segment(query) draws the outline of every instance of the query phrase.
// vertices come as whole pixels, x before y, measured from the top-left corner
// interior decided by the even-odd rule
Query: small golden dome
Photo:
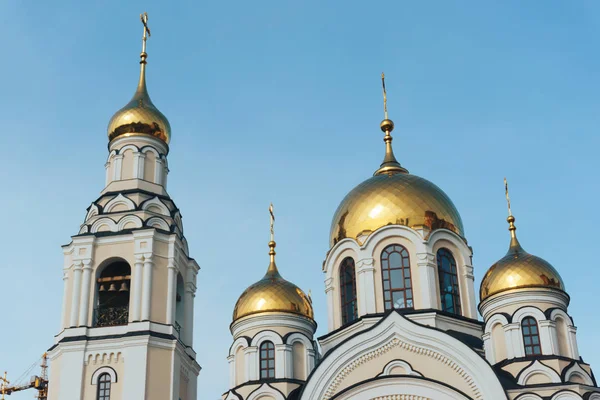
[[[412,227],[425,226],[432,231],[443,228],[448,229],[464,237],[464,232],[461,218],[456,208],[448,196],[436,185],[420,177],[401,172],[390,174],[378,174],[368,179],[350,191],[340,204],[334,216],[331,227],[330,239],[332,246],[344,238],[356,238],[362,234],[369,234],[382,227],[393,224]]]
[[[511,238],[510,246],[507,254],[490,268],[485,275],[482,281],[480,289],[480,300],[482,301],[493,295],[507,290],[523,288],[547,288],[565,291],[565,287],[561,277],[554,267],[549,263],[541,258],[527,253],[521,246],[516,236],[514,222],[514,218],[512,215],[507,219],[510,224]]]
[[[142,51],[141,69],[139,82],[134,95],[130,102],[114,114],[109,123],[108,128],[108,134],[109,142],[119,137],[138,136],[152,136],[158,138],[168,144],[171,137],[171,130],[169,122],[165,116],[155,107],[151,100],[147,90],[145,77],[146,53]]]
[[[233,322],[243,317],[255,314],[267,312],[278,312],[296,314],[311,319],[315,318],[310,298],[300,289],[295,285],[281,277],[279,273],[274,259],[275,253],[275,242],[271,241],[269,244],[270,248],[271,261],[266,274],[261,280],[248,287],[242,294],[236,303],[233,314]]]

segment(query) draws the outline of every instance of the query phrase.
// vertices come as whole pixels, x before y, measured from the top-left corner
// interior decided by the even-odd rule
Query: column
[[[193,344],[193,322],[194,306],[195,288],[193,283],[189,282],[185,284],[184,305],[184,325],[182,330],[184,331],[184,342],[186,345],[191,347]]]
[[[91,259],[84,259],[83,262],[83,269],[81,290],[80,299],[79,322],[79,326],[87,326],[88,324],[89,308],[91,292],[91,278],[92,274]]]
[[[110,168],[111,164],[109,160],[106,164],[105,162],[105,187],[106,185],[107,187],[111,180]]]
[[[68,270],[64,268],[63,273],[63,301],[61,319],[61,330],[69,326],[69,320],[67,317],[67,306],[69,302],[67,297],[68,293],[68,287],[69,279]]]
[[[176,294],[176,288],[177,282],[176,277],[177,271],[173,259],[169,259],[167,269],[168,274],[167,279],[167,290],[166,313],[166,323],[171,325],[174,324],[175,320]]]
[[[133,300],[132,308],[130,317],[130,321],[140,321],[141,313],[142,282],[143,259],[143,255],[135,255],[135,259],[133,275],[133,282],[131,295]]]
[[[73,287],[71,301],[70,319],[69,326],[73,327],[77,326],[78,318],[81,287],[82,261],[75,261],[73,268]]]
[[[122,162],[123,156],[122,154],[118,154],[114,156],[113,177],[113,181],[121,180]]]
[[[333,279],[329,278],[325,280],[325,291],[327,299],[328,313],[328,331],[330,332],[336,329],[335,322],[335,317],[336,313],[334,309],[334,294]]]
[[[286,347],[288,345],[282,344],[275,344],[275,378],[278,379],[290,378],[289,373],[291,369],[288,363],[288,358],[291,359],[291,350],[289,355],[287,354]]]
[[[414,308],[431,309],[439,309],[437,296],[438,291],[436,287],[436,274],[435,255],[427,252],[417,253],[417,264],[419,273],[420,289],[420,304],[416,304],[416,299],[414,300]],[[413,292],[415,291],[414,284],[413,286]]]
[[[157,155],[155,163],[155,167],[154,182],[159,185],[163,185],[162,178],[164,168],[162,159],[158,156]]]
[[[307,378],[315,367],[316,359],[316,354],[315,350],[311,349],[306,349],[307,353],[306,376]]]
[[[547,320],[538,321],[540,337],[540,342],[542,354],[546,355],[550,355],[559,354],[557,343],[553,340],[555,336],[554,333],[556,329],[556,325],[553,321]]]
[[[503,326],[505,333],[506,345],[507,359],[510,359],[524,356],[524,349],[522,345],[522,339],[520,327],[520,323],[512,323]]]
[[[144,166],[145,154],[144,154],[140,152],[137,152],[133,153],[134,158],[133,161],[133,176],[134,178],[143,179],[144,175]]]
[[[576,338],[576,334],[577,328],[574,326],[568,326],[567,328],[568,336],[568,340],[572,358],[576,360],[580,358]]]
[[[152,268],[153,270],[152,254],[149,253],[144,255],[143,270],[143,283],[142,298],[142,302],[141,321],[149,321],[151,316],[152,285]]]
[[[254,346],[251,346],[244,349],[245,358],[245,362],[246,376],[245,381],[259,380],[258,359],[258,347]]]
[[[238,377],[236,377],[236,363],[235,356],[231,355],[226,358],[228,359],[227,360],[229,365],[229,388],[234,388],[236,385],[236,381],[240,381],[241,384],[241,379],[238,379]]]
[[[484,346],[484,351],[486,358],[490,363],[492,365],[496,363],[497,362],[496,358],[497,358],[493,344],[491,339],[491,335],[490,333],[486,333],[482,335],[482,338]]]
[[[465,284],[462,289],[461,297],[467,301],[462,301],[463,303],[467,303],[462,306],[462,312],[464,316],[470,318],[477,319],[477,314],[476,299],[474,285],[474,270],[473,266],[469,265],[463,265],[463,281]]]
[[[373,257],[360,260],[357,264],[358,272],[358,288],[359,290],[357,294],[358,298],[358,314],[359,316],[376,313],[375,281],[374,278],[375,270]]]

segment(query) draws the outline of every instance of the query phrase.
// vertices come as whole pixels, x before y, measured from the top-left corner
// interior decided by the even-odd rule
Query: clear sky
[[[263,275],[268,263],[268,203],[276,204],[278,261],[282,275],[313,295],[319,335],[326,332],[326,305],[321,267],[327,251],[330,222],[336,208],[347,192],[374,172],[383,156],[380,72],[386,71],[390,117],[396,122],[394,148],[401,163],[413,173],[433,181],[451,197],[462,216],[469,244],[473,247],[477,289],[487,268],[506,253],[509,240],[502,178],[508,176],[518,233],[525,249],[550,261],[561,273],[572,299],[569,310],[577,325],[581,356],[600,371],[597,237],[600,198],[598,157],[600,116],[600,5],[593,1],[502,1],[278,2],[110,1],[0,1],[0,133],[3,227],[0,231],[0,308],[0,367],[15,379],[49,347],[58,332],[62,298],[62,245],[67,243],[83,221],[86,209],[103,187],[107,147],[106,126],[112,114],[129,100],[136,86],[141,38],[140,11],[149,12],[152,35],[148,42],[148,85],[153,101],[171,122],[173,135],[169,157],[169,193],[181,209],[191,254],[201,265],[195,307],[195,346],[202,369],[197,398],[215,400],[228,386],[227,352],[231,342],[229,327],[234,303],[245,288]],[[31,392],[12,396],[16,400],[33,398]]]

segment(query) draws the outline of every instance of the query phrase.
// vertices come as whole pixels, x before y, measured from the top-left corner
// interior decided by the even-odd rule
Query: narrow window
[[[275,348],[273,343],[269,341],[264,341],[260,346],[260,379],[275,378]]]
[[[541,349],[539,331],[538,326],[536,320],[532,317],[527,317],[522,320],[521,325],[525,351],[526,356],[537,355],[542,355]]]
[[[108,373],[104,373],[99,376],[97,386],[97,400],[110,400],[111,384],[111,378]]]
[[[444,248],[440,248],[437,253],[437,262],[440,290],[441,310],[444,311],[456,314],[461,314],[460,292],[459,291],[458,276],[456,262],[451,252]]]
[[[342,262],[340,268],[340,287],[341,297],[342,319],[342,325],[353,321],[357,318],[356,280],[355,279],[355,265],[354,261],[351,257],[347,257]]]
[[[404,309],[413,307],[413,298],[409,256],[408,252],[403,246],[397,245],[390,245],[384,249],[381,255],[381,260],[384,300],[385,310],[396,309]]]

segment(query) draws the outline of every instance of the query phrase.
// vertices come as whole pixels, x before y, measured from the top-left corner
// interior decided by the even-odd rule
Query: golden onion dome
[[[480,300],[482,301],[495,294],[512,289],[531,288],[541,288],[565,291],[565,287],[561,277],[554,267],[549,263],[541,258],[527,253],[521,246],[516,236],[516,228],[514,224],[515,218],[510,214],[508,221],[510,225],[509,229],[511,233],[511,240],[508,252],[505,256],[494,264],[486,273],[482,281],[480,289]]]
[[[130,102],[114,114],[108,125],[108,137],[110,141],[120,137],[141,136],[152,136],[157,138],[168,144],[171,137],[171,128],[168,120],[156,107],[151,100],[147,90],[145,77],[146,61],[147,55],[144,50],[141,54],[141,68],[139,82],[136,90]]]
[[[304,292],[295,285],[284,279],[279,273],[275,261],[275,241],[269,242],[271,261],[268,270],[263,278],[246,289],[239,298],[234,308],[233,317],[234,322],[241,318],[259,313],[274,312],[289,313],[299,315],[313,320],[314,316],[311,299]]]
[[[460,215],[451,200],[439,187],[425,179],[409,174],[407,170],[400,165],[393,154],[391,132],[394,127],[393,122],[387,118],[382,121],[380,128],[385,134],[384,140],[386,147],[385,157],[380,167],[373,176],[360,184],[347,194],[335,212],[330,231],[330,241],[331,247],[344,238],[357,238],[362,235],[368,235],[380,228],[389,225],[402,225],[415,228],[425,227],[432,231],[444,228],[452,231],[464,238],[464,230]]]

